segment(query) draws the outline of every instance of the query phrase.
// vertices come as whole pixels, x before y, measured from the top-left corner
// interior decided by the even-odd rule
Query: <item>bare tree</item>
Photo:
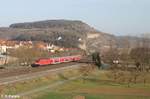
[[[131,70],[131,75],[134,83],[136,84],[137,82],[138,77],[140,76],[140,72],[137,70],[133,70],[132,72]]]
[[[82,66],[79,70],[79,71],[81,74],[83,79],[83,83],[85,83],[86,79],[89,75],[95,68],[93,68],[92,64],[88,64],[87,66]]]
[[[146,47],[139,47],[141,48],[136,48],[132,49],[130,55],[131,57],[134,61],[137,67],[138,68],[143,71],[144,69],[145,71],[148,65],[149,67],[150,61],[150,48]]]
[[[106,53],[103,55],[103,59],[102,60],[106,63],[110,64],[112,68],[116,68],[116,65],[118,64],[114,64],[114,61],[119,60],[119,53],[118,49],[114,48],[113,50],[113,48],[111,49]]]
[[[0,87],[0,94],[2,94],[4,90],[4,86],[2,84]]]
[[[122,50],[119,56],[119,60],[122,62],[120,62],[122,69],[122,70],[126,70],[127,72],[128,66],[131,62],[131,59],[129,54],[129,50],[127,49],[123,49],[125,50]]]
[[[33,48],[21,47],[17,49],[12,51],[12,50],[8,53],[11,53],[8,55],[18,58],[18,60],[19,64],[23,63],[25,65],[29,65],[34,61],[39,58],[44,57],[48,57],[49,55],[47,52],[39,50],[35,48]]]

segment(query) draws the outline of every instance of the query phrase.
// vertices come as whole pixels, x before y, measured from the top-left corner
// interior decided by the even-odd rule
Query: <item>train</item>
[[[33,63],[30,65],[33,67],[44,66],[54,64],[58,64],[68,62],[78,61],[81,60],[82,56],[80,55],[74,55],[72,56],[67,56],[61,57],[47,58],[41,58],[37,60]]]

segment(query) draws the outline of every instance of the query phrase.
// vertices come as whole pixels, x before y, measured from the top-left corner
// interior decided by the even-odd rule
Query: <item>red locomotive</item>
[[[43,66],[53,64],[57,64],[66,62],[77,61],[81,59],[81,55],[77,55],[73,56],[68,56],[62,57],[48,58],[42,58],[37,60],[32,64],[31,65],[32,67]]]

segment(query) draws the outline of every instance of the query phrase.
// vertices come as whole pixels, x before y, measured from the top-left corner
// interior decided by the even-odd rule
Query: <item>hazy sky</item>
[[[141,33],[150,32],[150,0],[0,0],[0,26],[8,26],[12,23],[21,22],[25,22],[41,20],[54,19],[64,19],[81,20],[89,24],[99,30],[102,31],[115,34],[122,34]]]

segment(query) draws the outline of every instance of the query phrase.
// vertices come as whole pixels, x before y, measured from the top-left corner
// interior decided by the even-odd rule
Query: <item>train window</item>
[[[68,61],[68,58],[65,58],[65,61]]]
[[[59,62],[59,59],[55,59],[55,62]]]
[[[50,62],[54,62],[54,60],[52,59],[50,59]]]
[[[34,62],[39,62],[41,60],[39,59]]]

